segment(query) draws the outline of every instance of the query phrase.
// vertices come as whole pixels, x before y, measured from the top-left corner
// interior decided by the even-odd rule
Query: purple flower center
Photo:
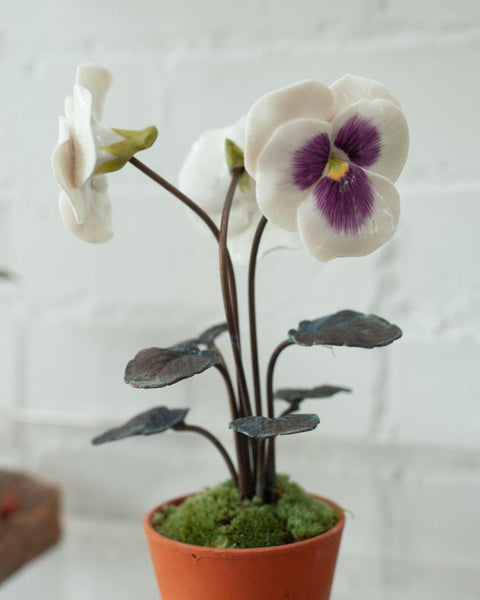
[[[313,186],[321,177],[330,157],[330,139],[328,133],[322,133],[315,136],[293,154],[292,171],[294,184],[302,190],[305,190]]]
[[[379,131],[370,119],[355,115],[347,120],[337,133],[334,142],[335,146],[344,152],[349,158],[353,162],[362,167],[369,167],[375,163],[379,157],[382,146],[381,136]]]
[[[348,168],[340,178],[325,176],[318,182],[313,191],[317,207],[329,222],[330,226],[339,232],[349,234],[358,233],[362,225],[373,214],[374,200],[373,187],[366,171],[349,163]]]
[[[293,183],[303,191],[313,187],[313,193],[318,210],[323,214],[332,228],[341,233],[350,234],[358,233],[361,227],[373,213],[374,203],[374,195],[373,186],[366,172],[360,167],[348,162],[330,158],[331,145],[328,133],[322,133],[313,137],[293,154],[292,163],[292,173]],[[368,120],[355,116],[340,129],[335,140],[337,147],[341,145],[352,161],[363,164],[375,161],[379,154],[381,145],[379,132]],[[366,139],[366,143],[362,146],[359,138]],[[328,166],[327,174],[323,173]]]

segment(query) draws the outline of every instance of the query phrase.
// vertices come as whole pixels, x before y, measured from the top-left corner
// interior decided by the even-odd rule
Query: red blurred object
[[[45,483],[23,473],[0,470],[0,584],[10,575],[56,543],[60,536],[60,491],[55,487]]]
[[[3,517],[7,517],[13,513],[19,508],[21,501],[20,495],[16,491],[11,490],[4,493],[0,498],[0,515]]]

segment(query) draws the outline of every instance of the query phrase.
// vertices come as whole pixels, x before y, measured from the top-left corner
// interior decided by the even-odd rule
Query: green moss
[[[326,504],[315,499],[307,494],[298,484],[288,481],[284,487],[283,492],[277,504],[277,512],[280,518],[285,521],[287,530],[291,533],[295,541],[306,539],[320,534],[331,528],[338,521],[338,516],[337,511]]]
[[[161,513],[156,513],[153,522],[156,530],[167,537],[186,543],[209,547],[242,548],[266,547],[280,545],[312,537],[330,529],[338,519],[336,511],[324,503],[312,498],[298,485],[289,481],[287,476],[279,476],[277,480],[277,490],[280,497],[276,504],[266,505],[258,498],[243,500],[231,480],[221,484],[187,500],[180,506],[167,505]]]

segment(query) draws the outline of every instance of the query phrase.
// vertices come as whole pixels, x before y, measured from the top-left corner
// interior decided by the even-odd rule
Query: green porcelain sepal
[[[225,141],[225,159],[230,172],[232,173],[235,168],[242,167],[244,168],[244,153],[242,149],[230,139],[226,138]],[[250,177],[245,170],[238,182],[238,186],[241,191],[244,191],[250,189]]]
[[[147,149],[153,145],[158,135],[158,131],[155,126],[151,126],[139,131],[113,128],[111,130],[125,139],[110,145],[98,147],[116,158],[105,162],[96,169],[95,174],[107,173],[121,169],[137,152]]]

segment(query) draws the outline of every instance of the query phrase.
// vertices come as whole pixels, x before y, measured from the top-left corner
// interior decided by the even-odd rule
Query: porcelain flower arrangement
[[[60,118],[60,137],[52,159],[54,174],[60,186],[60,211],[66,227],[85,242],[106,242],[113,236],[106,175],[129,163],[169,191],[193,212],[195,220],[213,235],[218,244],[225,322],[174,346],[143,349],[127,365],[124,381],[136,388],[162,388],[215,367],[224,381],[235,445],[235,457],[202,425],[187,423],[187,409],[157,406],[98,436],[93,442],[98,444],[136,435],[189,431],[205,436],[220,451],[235,486],[243,498],[259,497],[266,505],[278,501],[275,438],[314,430],[319,422],[317,415],[299,413],[303,399],[325,398],[347,389],[320,383],[314,388],[293,387],[276,391],[274,387],[275,365],[280,354],[289,346],[348,346],[370,348],[384,346],[401,337],[401,330],[380,317],[345,309],[292,327],[273,351],[263,378],[259,368],[255,297],[256,262],[261,253],[282,246],[302,246],[320,262],[339,257],[361,257],[378,249],[392,237],[399,218],[399,195],[394,185],[405,163],[408,149],[408,127],[399,103],[386,86],[368,79],[347,74],[329,87],[317,81],[304,81],[263,96],[233,126],[204,133],[193,147],[180,173],[179,189],[139,161],[134,154],[153,145],[157,133],[155,127],[133,132],[101,125],[103,103],[111,82],[109,71],[94,65],[79,66],[72,96],[67,97],[64,117]],[[249,342],[242,341],[234,262],[248,261]],[[227,330],[235,369],[229,369],[215,339]],[[246,359],[252,362],[252,382],[247,379]]]

